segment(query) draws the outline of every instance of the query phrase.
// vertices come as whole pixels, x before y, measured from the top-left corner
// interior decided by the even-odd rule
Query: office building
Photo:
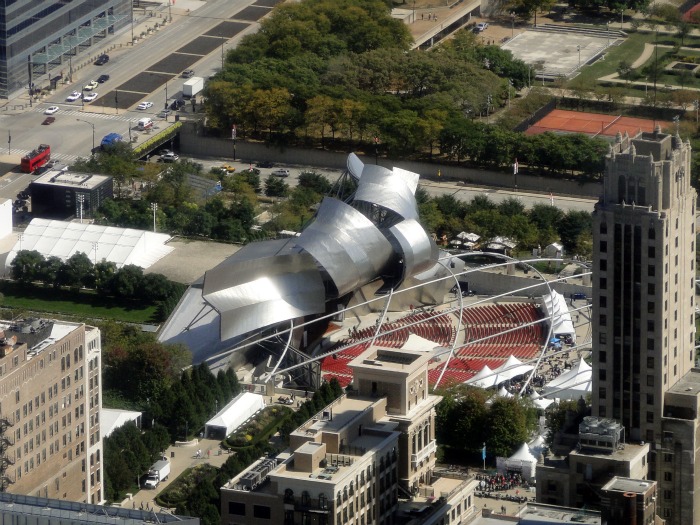
[[[35,217],[51,218],[84,217],[92,217],[107,198],[113,198],[113,178],[109,176],[83,173],[75,173],[59,170],[51,170],[32,181],[29,187],[32,201],[32,212]]]
[[[0,444],[0,480],[3,490],[10,493],[96,504],[104,501],[102,486],[103,467],[102,437],[100,433],[101,381],[100,330],[81,324],[31,318],[12,322],[0,322]]]
[[[57,2],[50,0],[35,0],[31,2],[12,0],[6,0],[0,4],[0,98],[7,98],[18,92],[29,88],[30,84],[39,87],[54,83],[62,77],[71,79],[74,62],[85,56],[97,53],[96,47],[108,36],[131,22],[131,2],[127,0],[77,0],[69,2]]]
[[[4,493],[0,493],[0,513],[3,523],[11,523],[15,525],[49,525],[59,523],[63,525],[132,525],[146,523],[188,525],[200,525],[200,519],[192,517],[175,515],[168,512],[115,507],[108,507],[90,504]]]
[[[266,523],[322,525],[357,525],[405,523],[420,517],[419,523],[459,523],[476,513],[474,494],[478,481],[434,477],[435,455],[435,406],[442,398],[428,393],[426,368],[431,355],[419,352],[371,347],[350,363],[354,377],[352,393],[343,395],[290,434],[290,447],[275,458],[262,458],[222,487],[222,524],[259,524]],[[413,497],[411,509],[401,508],[399,497]]]
[[[645,481],[615,476],[602,489],[603,498],[602,513],[602,520],[604,524],[625,524],[650,525],[656,522],[656,483],[652,481]]]
[[[618,135],[607,157],[603,196],[596,205],[593,224],[594,267],[593,306],[593,378],[592,415],[613,419],[621,423],[628,441],[649,444],[649,477],[658,483],[657,513],[670,525],[700,522],[700,495],[694,490],[698,479],[698,419],[700,383],[700,370],[693,369],[695,357],[695,230],[696,192],[691,186],[691,147],[678,136],[663,134],[657,129],[654,133],[641,133],[634,138]]]

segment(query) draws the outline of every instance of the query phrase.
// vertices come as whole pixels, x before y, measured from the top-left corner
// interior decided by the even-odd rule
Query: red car
[[[49,116],[50,117],[46,117],[42,124],[43,125],[49,125],[56,121],[55,117]]]

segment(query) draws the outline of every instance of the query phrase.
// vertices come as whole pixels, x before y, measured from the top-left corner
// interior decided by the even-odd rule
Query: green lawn
[[[600,78],[617,72],[619,64],[623,61],[632,64],[640,57],[647,43],[653,44],[656,38],[654,33],[646,33],[637,32],[629,34],[628,38],[620,45],[610,48],[602,59],[589,66],[583,67],[578,75],[569,82],[569,86],[592,86]],[[671,35],[659,35],[657,43],[661,45],[673,45],[681,39]],[[657,83],[680,85],[680,77],[676,75],[662,75]],[[668,48],[659,48],[659,61],[663,63],[672,61],[667,57],[673,50]],[[696,47],[700,45],[700,38],[694,37],[685,37],[684,46]],[[681,54],[685,56],[697,56],[699,52],[692,50],[682,50]],[[700,87],[700,81],[697,86]]]
[[[84,318],[100,318],[126,322],[139,323],[154,322],[157,305],[144,305],[140,303],[120,302],[113,298],[101,296],[90,290],[82,290],[77,294],[67,290],[47,288],[36,286],[22,286],[16,283],[1,281],[0,286],[0,291],[3,295],[1,305],[6,308],[44,313],[62,314]]]

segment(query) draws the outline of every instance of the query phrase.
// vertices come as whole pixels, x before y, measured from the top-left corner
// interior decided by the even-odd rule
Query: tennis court
[[[546,132],[565,133],[582,133],[594,136],[614,136],[619,132],[623,134],[627,132],[631,137],[641,132],[652,132],[657,124],[661,126],[662,130],[668,130],[672,126],[669,122],[615,115],[611,115],[565,110],[555,109],[526,130],[525,134],[532,135]]]

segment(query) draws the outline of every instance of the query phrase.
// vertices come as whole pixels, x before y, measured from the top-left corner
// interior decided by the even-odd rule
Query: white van
[[[138,129],[141,130],[146,130],[152,128],[154,124],[152,119],[148,117],[144,117],[146,118],[141,118],[138,122]]]

